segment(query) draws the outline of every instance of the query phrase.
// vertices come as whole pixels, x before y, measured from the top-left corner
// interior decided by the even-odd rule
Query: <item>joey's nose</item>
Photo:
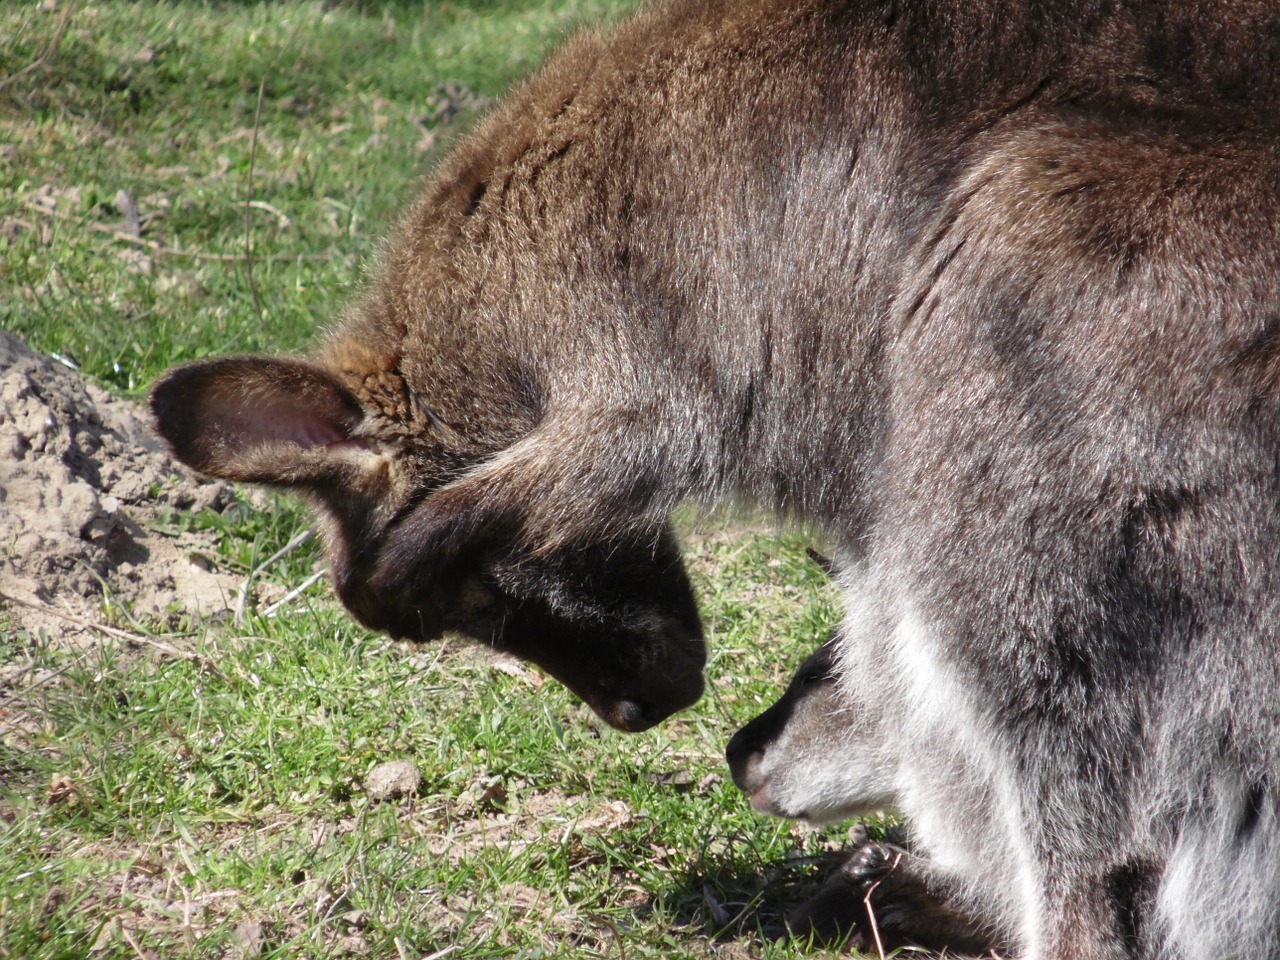
[[[744,749],[726,756],[730,764],[732,778],[735,784],[748,797],[751,807],[759,812],[781,816],[785,816],[775,803],[771,795],[769,778],[761,771],[763,752]]]
[[[750,795],[760,786],[762,779],[759,769],[761,756],[758,752],[744,750],[727,756],[733,782],[743,792]]]
[[[751,792],[746,784],[751,770],[758,764],[758,747],[760,746],[749,727],[743,727],[732,736],[725,750],[725,757],[735,784],[744,791]],[[757,763],[753,764],[754,759]]]

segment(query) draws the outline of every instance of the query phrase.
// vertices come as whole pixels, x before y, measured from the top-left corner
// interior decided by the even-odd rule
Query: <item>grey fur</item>
[[[841,682],[836,666],[839,638],[835,635],[799,667],[782,696],[764,712],[734,734],[725,752],[735,784],[749,797],[753,807],[762,813],[823,824],[897,808],[896,761],[893,745],[894,730],[883,727],[875,689],[849,689]]]
[[[156,387],[158,427],[190,463],[242,479],[302,486],[322,508],[338,592],[366,622],[427,640],[452,623],[546,663],[616,725],[635,730],[688,703],[700,691],[701,635],[664,520],[676,501],[746,495],[823,524],[862,570],[843,636],[846,676],[869,663],[899,744],[899,797],[920,845],[999,913],[1024,957],[1064,960],[1279,958],[1276,834],[1280,687],[1279,263],[1280,9],[1259,0],[741,0],[660,4],[611,33],[580,36],[464,142],[428,184],[387,246],[371,289],[310,360],[185,367]],[[964,788],[940,794],[936,775],[960,762]],[[306,410],[293,415],[279,377],[299,388]]]
[[[874,665],[863,665],[847,678],[838,665],[841,643],[837,633],[799,667],[782,696],[732,736],[725,753],[735,783],[761,812],[823,824],[882,811],[896,812],[900,806],[899,782],[906,775],[899,769],[898,730],[883,707],[884,693]],[[911,945],[954,956],[1006,954],[1002,911],[970,883],[971,864],[985,862],[996,867],[1010,859],[982,846],[989,839],[982,835],[962,858],[959,872],[931,861],[927,855],[898,844],[861,841],[816,895],[793,911],[788,923],[796,935],[826,942],[847,942],[869,952]],[[931,788],[939,796],[966,791],[975,779],[960,757],[932,771]]]

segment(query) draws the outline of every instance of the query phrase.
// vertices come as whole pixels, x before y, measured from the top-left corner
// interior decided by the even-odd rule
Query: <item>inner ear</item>
[[[304,360],[242,356],[194,363],[171,370],[154,387],[150,399],[156,427],[181,461],[205,473],[231,480],[270,483],[297,482],[298,456],[307,451],[348,442],[363,416],[357,400],[324,369]]]

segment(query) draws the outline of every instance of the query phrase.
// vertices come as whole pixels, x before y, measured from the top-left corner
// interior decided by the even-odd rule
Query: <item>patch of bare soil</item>
[[[217,572],[206,558],[212,547],[211,537],[157,529],[161,511],[219,509],[231,501],[228,485],[198,477],[176,463],[148,429],[146,413],[136,404],[109,395],[57,361],[33,351],[9,334],[0,330],[0,604],[11,627],[63,636],[79,621],[98,621],[106,598],[126,604],[135,616],[162,621],[176,613],[217,614],[234,602],[237,584],[233,577]]]

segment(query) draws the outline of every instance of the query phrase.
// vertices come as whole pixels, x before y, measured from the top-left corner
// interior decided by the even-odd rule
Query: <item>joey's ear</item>
[[[183,462],[204,473],[231,480],[279,484],[305,482],[317,473],[318,461],[313,452],[321,453],[350,439],[363,414],[355,398],[325,370],[304,360],[257,357],[233,357],[193,363],[171,370],[152,388],[151,408],[157,430]]]

